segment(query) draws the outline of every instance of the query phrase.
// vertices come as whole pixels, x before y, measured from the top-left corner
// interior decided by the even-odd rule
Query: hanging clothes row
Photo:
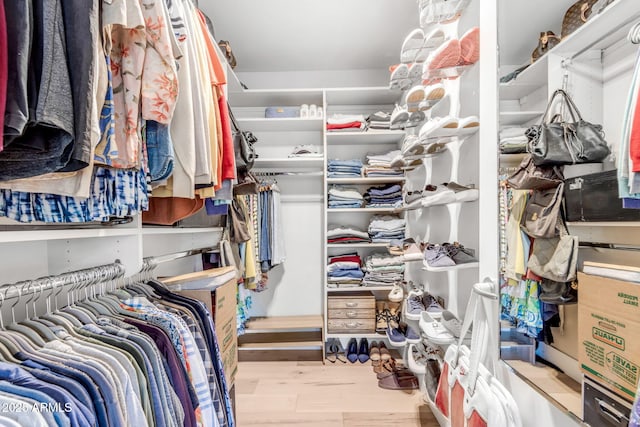
[[[0,4],[0,125],[0,215],[22,222],[38,221],[59,223],[72,222],[107,221],[111,217],[132,216],[149,208],[149,196],[153,195],[157,210],[168,210],[181,199],[218,198],[217,204],[231,204],[231,183],[235,176],[234,152],[227,104],[224,93],[226,78],[207,19],[191,0],[133,0],[46,2],[39,0],[22,0]]]
[[[72,280],[66,280],[75,290],[70,292],[70,304],[58,310],[55,298],[54,309],[44,314],[33,313],[20,323],[13,322],[0,330],[0,405],[17,408],[0,414],[3,425],[59,426],[234,426],[234,419],[213,322],[210,314],[202,303],[171,292],[159,281],[133,281],[125,287],[117,288],[112,281],[111,292],[105,292],[108,283],[100,282],[97,278],[110,279],[103,269],[78,275],[79,285]],[[0,295],[7,295],[16,284],[0,288]],[[44,404],[47,410],[37,410]]]
[[[230,238],[233,243],[237,244],[238,258],[242,267],[244,285],[247,290],[262,291],[266,289],[268,284],[268,272],[274,267],[283,263],[286,259],[280,190],[275,179],[263,178],[250,191],[242,191],[243,194],[236,194],[231,212],[229,216],[231,234]]]
[[[640,48],[637,53],[636,61],[623,124],[623,132],[617,158],[617,167],[619,190],[619,197],[623,199],[623,207],[630,208],[640,209],[640,110],[639,106],[640,86]],[[631,30],[629,34],[629,40],[635,44],[638,44],[638,23]]]

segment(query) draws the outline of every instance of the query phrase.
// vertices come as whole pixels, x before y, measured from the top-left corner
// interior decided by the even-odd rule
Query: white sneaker
[[[404,293],[402,287],[395,283],[392,289],[389,293],[388,296],[388,300],[392,302],[402,302],[404,297]]]
[[[427,185],[423,191],[422,204],[423,207],[426,207],[438,205],[442,205],[456,202],[456,194],[451,190],[444,186],[439,186]]]

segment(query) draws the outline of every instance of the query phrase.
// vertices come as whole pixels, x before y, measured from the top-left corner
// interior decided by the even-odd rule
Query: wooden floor
[[[237,423],[238,427],[255,426],[353,427],[398,426],[408,427],[421,426],[435,427],[439,425],[418,391],[408,392],[385,390],[378,387],[376,377],[369,364],[323,364],[319,362],[240,362],[236,381],[236,397]]]
[[[567,375],[551,367],[538,363],[532,365],[527,362],[516,360],[509,360],[507,363],[548,395],[562,406],[582,419],[582,413],[581,384],[577,382]]]

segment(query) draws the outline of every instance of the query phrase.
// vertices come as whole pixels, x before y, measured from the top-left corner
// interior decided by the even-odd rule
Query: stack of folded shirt
[[[371,237],[373,243],[388,243],[394,240],[404,240],[405,236],[406,220],[397,216],[385,215],[383,216],[377,215],[372,218],[367,231]]]
[[[363,196],[354,188],[339,186],[332,186],[329,190],[329,200],[328,202],[329,208],[358,208],[362,207],[363,201]]]
[[[504,154],[510,154],[525,153],[526,151],[528,140],[525,134],[528,128],[516,127],[508,127],[500,130],[499,136],[500,140],[500,151]]]
[[[399,150],[395,150],[385,154],[371,155],[367,155],[367,164],[363,169],[363,175],[366,177],[376,177],[399,176],[403,176],[403,172],[400,170],[391,169],[391,162],[394,157],[401,154]]]
[[[402,206],[402,187],[398,184],[385,184],[387,185],[376,187],[371,187],[365,192],[364,197],[367,208],[397,208]]]
[[[390,129],[391,114],[379,111],[378,113],[371,114],[367,117],[367,121],[369,129],[379,129],[386,130]]]
[[[303,145],[299,145],[294,148],[291,154],[289,154],[289,157],[297,157],[318,158],[322,158],[323,156],[319,147],[314,145],[307,144]]]
[[[374,254],[366,258],[365,267],[366,272],[363,281],[363,286],[390,286],[403,281],[404,277],[403,275],[405,266],[402,256],[396,256],[385,254]]]
[[[330,226],[330,229],[327,233],[327,243],[334,244],[339,243],[343,244],[352,243],[370,243],[370,238],[368,233],[351,227],[341,226],[340,227]]]
[[[327,274],[327,286],[331,288],[338,287],[355,287],[360,286],[364,274],[361,268],[361,257],[356,253],[335,256],[328,257]]]
[[[364,130],[366,127],[365,119],[363,115],[351,115],[335,114],[327,118],[327,131],[353,131]]]
[[[331,178],[356,177],[360,177],[361,175],[363,165],[361,159],[343,160],[332,159],[328,161],[328,177]]]

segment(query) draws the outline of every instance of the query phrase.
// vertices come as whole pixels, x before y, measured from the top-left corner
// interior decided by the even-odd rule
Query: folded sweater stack
[[[335,114],[327,118],[327,130],[332,132],[339,131],[360,131],[366,129],[366,123],[365,119],[363,115],[351,115]]]
[[[391,286],[404,280],[404,274],[405,264],[402,256],[394,256],[386,254],[374,254],[366,258],[365,267],[366,272],[363,281],[363,286]]]
[[[364,274],[361,268],[361,257],[356,253],[335,256],[328,257],[327,274],[327,281],[328,287],[355,287],[360,286]]]
[[[508,127],[500,130],[499,136],[500,140],[499,144],[501,153],[506,154],[512,154],[525,153],[526,151],[528,140],[525,134],[528,128],[516,127]]]
[[[363,175],[366,177],[378,177],[399,176],[403,176],[403,172],[400,170],[391,169],[391,161],[396,155],[400,155],[400,150],[395,150],[384,154],[367,155],[367,164],[363,169]]]
[[[406,220],[397,216],[387,215],[381,216],[376,214],[371,221],[368,228],[368,232],[373,243],[388,243],[394,240],[404,240],[405,236]]]
[[[343,186],[336,186],[331,187],[329,190],[329,195],[328,208],[358,208],[362,207],[363,201],[363,196],[359,193],[357,189]]]
[[[402,187],[398,184],[387,184],[387,185],[375,187],[371,187],[365,192],[364,197],[367,208],[397,208],[401,206],[403,201],[402,194]]]

